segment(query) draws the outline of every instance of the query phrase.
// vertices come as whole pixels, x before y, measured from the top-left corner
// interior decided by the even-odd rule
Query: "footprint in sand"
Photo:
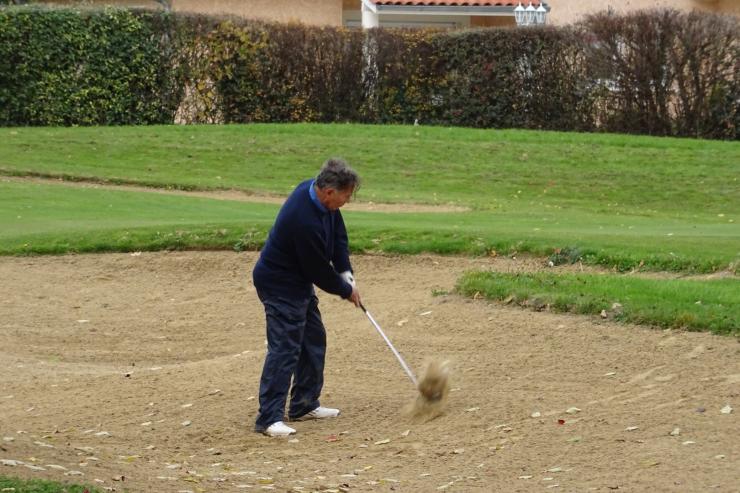
[[[663,340],[658,343],[658,346],[665,346],[674,344],[677,340],[676,336],[671,336]]]
[[[654,380],[658,382],[667,382],[671,380],[677,376],[674,374],[668,374],[670,375],[658,376],[654,377]]]
[[[627,383],[629,385],[637,383],[643,381],[654,372],[663,368],[666,365],[662,365],[650,369],[642,373],[636,375],[630,379]]]
[[[702,354],[706,349],[704,345],[697,345],[691,352],[686,355],[685,354],[685,358],[690,359],[696,358]]]
[[[606,403],[616,399],[621,399],[616,402],[622,404],[629,403],[643,399],[659,393],[659,390],[654,389],[658,384],[652,383],[644,385],[646,380],[655,372],[665,367],[665,365],[660,365],[633,376],[625,385],[643,384],[642,387],[647,390],[636,395],[631,395],[631,392],[624,388],[619,391],[619,393],[603,399],[588,402],[588,404],[602,403]],[[653,380],[660,383],[665,383],[675,378],[676,374],[670,374],[666,375],[653,377]]]
[[[725,383],[729,384],[733,384],[740,383],[740,374],[733,374],[731,375],[727,375],[723,377],[726,381]]]

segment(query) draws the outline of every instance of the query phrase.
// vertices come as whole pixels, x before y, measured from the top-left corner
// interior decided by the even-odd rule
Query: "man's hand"
[[[340,274],[343,280],[344,280],[354,288],[356,287],[356,284],[353,275],[351,271],[345,271],[341,273]]]
[[[356,307],[360,307],[361,303],[360,295],[358,290],[354,287],[353,288],[351,295],[347,298],[348,301],[353,302]]]

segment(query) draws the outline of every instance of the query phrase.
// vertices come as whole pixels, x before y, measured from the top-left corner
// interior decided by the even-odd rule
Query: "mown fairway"
[[[298,179],[311,176],[328,156],[342,156],[359,169],[365,181],[357,201],[460,205],[473,209],[467,213],[418,215],[360,214],[351,221],[353,248],[413,252],[425,250],[440,252],[528,251],[542,255],[564,247],[580,247],[586,261],[629,268],[640,263],[658,269],[715,271],[737,261],[740,230],[735,216],[740,209],[740,147],[739,143],[624,136],[415,127],[343,125],[254,125],[240,126],[4,129],[0,141],[0,174],[29,175],[189,189],[232,189],[286,195]],[[163,232],[199,230],[203,234],[229,225],[228,241],[211,240],[210,247],[227,248],[232,238],[255,228],[263,234],[274,216],[275,207],[200,200],[192,202],[142,194],[94,193],[3,183],[0,224],[5,232],[2,252],[45,251],[43,236],[70,233],[79,240],[68,243],[70,251],[117,250],[125,247],[88,238],[75,233],[104,229],[108,238],[118,230],[152,226]],[[20,236],[37,235],[31,244]]]
[[[252,194],[286,196],[298,180],[312,176],[327,157],[342,156],[358,169],[365,181],[355,200],[369,207],[345,211],[353,251],[493,255],[530,253],[559,262],[580,262],[612,268],[620,272],[638,269],[698,273],[735,272],[740,258],[740,143],[628,136],[424,127],[301,124],[296,125],[70,128],[8,128],[0,130],[0,173],[13,178],[0,181],[0,254],[11,254],[184,249],[259,249],[279,208],[278,202],[262,203],[247,197],[237,200],[153,193],[143,190],[78,187],[74,182],[143,185],[152,189],[207,190],[237,190]],[[658,314],[643,321],[669,326],[714,327],[714,323],[679,314],[667,321]],[[733,332],[738,308],[720,303],[724,325],[716,330]],[[396,212],[371,212],[371,203],[397,203]],[[440,212],[416,212],[412,204],[439,205]],[[23,177],[64,178],[56,183],[18,179]],[[740,289],[731,279],[728,289],[730,300]]]

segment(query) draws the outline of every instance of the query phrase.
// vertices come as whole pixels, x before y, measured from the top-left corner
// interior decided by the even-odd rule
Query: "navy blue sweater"
[[[341,213],[320,208],[310,196],[310,190],[313,180],[308,180],[299,184],[281,208],[258,261],[253,269],[253,279],[257,288],[273,295],[294,298],[303,298],[312,295],[312,284],[329,293],[348,298],[352,292],[352,286],[344,281],[338,273],[351,270],[349,255],[347,233]]]

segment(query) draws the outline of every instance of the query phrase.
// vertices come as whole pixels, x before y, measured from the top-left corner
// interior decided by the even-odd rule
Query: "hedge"
[[[157,123],[170,120],[178,99],[172,97],[171,74],[166,37],[171,28],[160,15],[152,13],[133,14],[124,10],[108,10],[87,15],[71,10],[40,10],[11,9],[0,11],[0,123],[4,125],[43,125],[136,124]]]
[[[483,127],[601,131],[737,139],[740,122],[740,27],[736,18],[671,10],[644,11],[624,16],[595,15],[573,26],[517,29],[497,28],[450,31],[375,29],[365,32],[353,29],[272,23],[160,11],[113,9],[58,9],[34,6],[0,6],[0,125],[110,125],[162,123],[317,122],[413,123]]]

